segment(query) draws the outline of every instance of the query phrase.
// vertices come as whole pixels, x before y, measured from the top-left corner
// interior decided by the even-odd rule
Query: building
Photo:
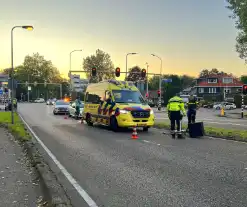
[[[81,80],[80,75],[73,74],[75,75],[71,75],[71,81],[72,87],[72,91],[78,92],[82,92],[85,91],[86,88],[89,83],[88,79],[82,79]]]
[[[210,75],[205,77],[201,77],[196,80],[196,84],[191,91],[191,94],[196,95],[203,98],[204,99],[210,99],[214,101],[221,101],[231,99],[233,99],[234,95],[238,93],[242,90],[243,83],[237,78],[231,75],[221,74],[213,74],[215,75]]]

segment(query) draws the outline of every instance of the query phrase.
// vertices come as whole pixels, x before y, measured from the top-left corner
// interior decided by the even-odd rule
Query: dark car
[[[66,114],[68,113],[69,105],[70,103],[63,100],[57,100],[54,105],[53,113],[54,115],[61,114]]]

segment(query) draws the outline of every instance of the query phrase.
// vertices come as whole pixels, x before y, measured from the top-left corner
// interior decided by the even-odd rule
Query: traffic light
[[[242,88],[242,93],[245,95],[247,95],[247,84],[244,84]]]
[[[96,68],[94,66],[92,69],[92,76],[95,77],[96,75]]]
[[[157,92],[158,96],[159,98],[161,94],[159,89]]]
[[[115,71],[116,78],[117,77],[121,76],[120,75],[120,68],[118,66]]]
[[[146,77],[146,69],[142,69],[141,73],[141,77],[144,78]]]

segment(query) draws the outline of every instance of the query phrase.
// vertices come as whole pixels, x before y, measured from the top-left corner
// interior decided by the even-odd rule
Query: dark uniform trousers
[[[170,115],[171,130],[174,134],[175,126],[176,123],[177,131],[180,131],[180,125],[181,115],[180,111],[170,111],[169,115]]]
[[[188,120],[188,124],[195,123],[196,115],[196,110],[194,109],[189,109],[187,113]]]

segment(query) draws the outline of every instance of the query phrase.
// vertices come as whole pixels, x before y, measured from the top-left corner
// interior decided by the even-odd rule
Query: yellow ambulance
[[[88,85],[85,95],[83,119],[87,122],[87,124],[92,126],[95,123],[108,126],[114,131],[118,131],[119,128],[135,127],[142,127],[144,131],[148,131],[148,129],[154,125],[154,112],[144,99],[138,89],[133,82],[127,81],[119,81],[112,79],[114,80],[109,80],[91,84]]]

